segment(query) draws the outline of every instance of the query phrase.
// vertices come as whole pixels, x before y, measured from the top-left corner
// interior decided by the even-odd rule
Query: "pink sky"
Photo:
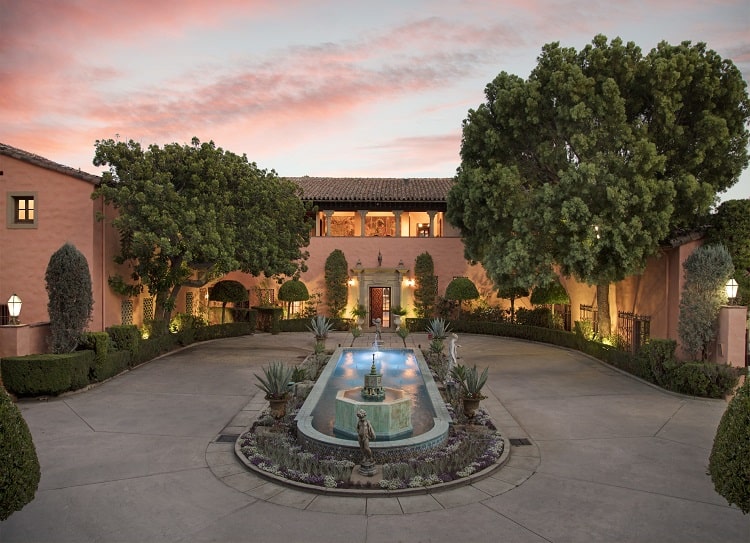
[[[741,68],[747,82],[750,71],[750,6],[746,0],[621,1],[616,3],[584,0],[412,0],[368,2],[353,0],[167,0],[94,1],[90,0],[0,0],[0,141],[64,164],[98,174],[92,163],[94,141],[107,138],[134,139],[144,144],[187,143],[195,135],[285,175],[430,177],[452,177],[458,165],[462,122],[468,110],[481,104],[484,86],[503,70],[527,78],[544,43],[559,41],[565,46],[582,47],[598,33],[635,42],[646,52],[659,42],[702,41]],[[722,199],[750,197],[750,175],[746,170],[741,180]]]

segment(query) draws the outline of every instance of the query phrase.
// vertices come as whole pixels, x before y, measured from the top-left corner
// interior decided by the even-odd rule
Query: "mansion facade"
[[[496,290],[480,265],[467,263],[460,232],[445,221],[446,199],[453,182],[452,178],[350,178],[288,177],[302,189],[303,198],[316,206],[306,271],[300,277],[311,294],[320,294],[319,312],[326,314],[324,272],[326,259],[336,248],[344,253],[349,271],[347,316],[356,304],[364,304],[368,312],[366,324],[379,318],[385,328],[392,328],[390,309],[396,305],[409,309],[409,316],[414,316],[414,267],[417,256],[427,251],[434,261],[438,295],[443,295],[446,287],[454,277],[469,277],[489,304],[508,307],[508,300],[497,299]],[[92,276],[94,311],[89,330],[100,331],[115,324],[140,324],[153,317],[153,299],[147,292],[136,298],[125,299],[109,288],[107,277],[125,271],[113,261],[119,250],[119,236],[108,221],[97,221],[97,215],[112,216],[116,211],[106,208],[101,199],[91,200],[91,194],[101,178],[57,163],[28,152],[0,143],[0,205],[7,211],[0,237],[0,356],[46,352],[45,331],[48,327],[47,300],[44,276],[51,255],[68,241],[86,256]],[[678,339],[677,324],[683,280],[682,263],[702,241],[690,236],[670,241],[651,259],[644,273],[610,286],[610,304],[613,329],[636,335],[646,330],[650,337]],[[591,317],[596,305],[596,288],[560,277],[572,303],[561,309],[568,323]],[[275,279],[233,272],[222,278],[240,281],[249,291],[251,305],[275,303],[279,285]],[[211,284],[194,277],[180,292],[177,312],[211,314],[208,293]],[[15,293],[23,302],[19,325],[10,324],[6,301]],[[718,341],[717,361],[725,361],[730,356],[729,339]],[[528,297],[516,301],[516,307],[530,307]],[[743,341],[746,308],[742,309]]]

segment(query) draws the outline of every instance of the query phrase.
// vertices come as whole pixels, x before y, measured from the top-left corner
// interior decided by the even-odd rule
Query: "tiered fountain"
[[[345,437],[357,438],[357,418],[356,414],[359,409],[365,409],[378,439],[385,440],[392,440],[411,435],[413,429],[411,420],[412,402],[411,397],[400,389],[382,386],[382,374],[377,372],[375,356],[373,352],[370,373],[364,375],[364,387],[338,391],[336,395],[334,433]]]

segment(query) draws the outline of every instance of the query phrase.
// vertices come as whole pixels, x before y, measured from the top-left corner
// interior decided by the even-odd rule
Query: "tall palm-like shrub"
[[[697,248],[686,260],[683,265],[685,277],[685,282],[681,296],[678,326],[678,332],[684,353],[697,360],[704,360],[708,358],[710,345],[717,333],[717,318],[721,304],[726,302],[725,284],[734,271],[731,256],[723,244],[709,244]]]
[[[7,519],[13,512],[18,511],[33,500],[40,480],[40,467],[30,431],[19,410],[8,395],[0,385],[0,521]]]
[[[328,255],[325,264],[325,278],[327,303],[331,317],[336,318],[341,317],[343,312],[346,308],[348,295],[348,265],[344,254],[340,249],[336,249]]]
[[[81,336],[89,323],[93,309],[93,298],[91,277],[86,257],[73,245],[67,242],[51,256],[45,275],[46,287],[48,294],[48,312],[50,320],[50,334],[49,345],[53,353],[61,353],[72,352],[77,346]]]
[[[434,262],[432,257],[427,251],[417,256],[414,269],[415,277],[415,288],[414,295],[415,311],[418,317],[423,318],[429,318],[434,314],[437,298],[437,278],[434,274]]]

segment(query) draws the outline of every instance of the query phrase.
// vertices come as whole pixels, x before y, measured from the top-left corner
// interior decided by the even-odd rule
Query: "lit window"
[[[35,202],[33,196],[14,196],[14,222],[17,224],[33,224],[35,220]]]
[[[14,229],[37,228],[38,218],[37,212],[38,202],[36,192],[11,192],[6,194],[6,222],[7,228]]]

